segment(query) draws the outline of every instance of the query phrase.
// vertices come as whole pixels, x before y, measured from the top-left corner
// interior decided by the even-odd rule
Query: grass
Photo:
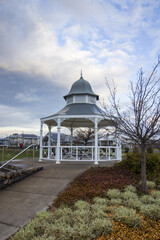
[[[22,151],[24,149],[16,148],[6,148],[3,150],[1,146],[0,148],[0,162],[3,161],[7,161]],[[23,153],[15,159],[31,158],[33,157],[33,151],[32,149],[28,149],[27,151]],[[39,157],[39,151],[37,148],[34,153],[35,157]]]
[[[65,191],[60,194],[48,211],[36,214],[38,215],[10,239],[13,240],[64,240],[115,240],[119,239],[128,240],[144,239],[153,240],[160,240],[160,191],[156,190],[157,186],[150,182],[150,186],[149,195],[144,195],[137,190],[139,183],[139,175],[135,175],[132,171],[126,170],[123,165],[120,165],[108,168],[104,167],[94,167],[89,169],[81,175],[76,178]]]

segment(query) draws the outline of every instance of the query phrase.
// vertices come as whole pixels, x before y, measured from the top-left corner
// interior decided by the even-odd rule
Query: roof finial
[[[82,68],[81,71],[81,78],[83,78],[82,73]]]

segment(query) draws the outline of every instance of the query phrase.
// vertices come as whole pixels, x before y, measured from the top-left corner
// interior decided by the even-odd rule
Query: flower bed
[[[115,166],[110,168],[101,168],[99,167],[91,168],[75,179],[67,189],[62,193],[58,197],[53,204],[49,211],[45,211],[37,214],[38,215],[10,239],[13,240],[78,240],[129,240],[142,240],[146,239],[151,240],[160,240],[160,191],[158,191],[151,189],[149,195],[144,195],[137,191],[136,187],[140,180],[132,173],[119,166]],[[153,183],[149,182],[150,186],[156,187]],[[156,213],[154,210],[156,205]]]

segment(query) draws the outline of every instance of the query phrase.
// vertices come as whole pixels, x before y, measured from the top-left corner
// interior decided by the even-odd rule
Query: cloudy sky
[[[127,95],[129,82],[137,77],[136,72],[142,66],[146,73],[151,70],[160,52],[160,1],[154,0],[64,0],[0,0],[0,137],[4,137],[13,133],[32,133],[39,134],[40,118],[53,114],[62,108],[65,104],[63,97],[69,90],[73,82],[79,79],[81,68],[83,71],[83,77],[90,82],[95,93],[100,95],[100,100],[107,98],[108,94],[105,84],[105,78],[114,80],[118,84],[119,92],[123,96]]]

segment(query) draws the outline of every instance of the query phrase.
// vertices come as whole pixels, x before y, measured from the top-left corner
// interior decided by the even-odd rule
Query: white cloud
[[[23,126],[21,125],[27,126],[31,124],[34,121],[35,117],[34,113],[32,113],[28,111],[26,111],[21,108],[15,107],[11,107],[4,105],[0,105],[1,121],[1,126]]]
[[[37,97],[33,91],[29,92],[21,93],[16,93],[15,98],[15,99],[23,103],[27,102],[27,103],[31,102],[35,102],[40,101],[40,98]]]
[[[102,0],[85,0],[81,1],[75,0],[43,1],[28,0],[30,1],[7,0],[0,2],[1,7],[0,10],[0,66],[9,70],[25,72],[44,76],[45,81],[53,82],[53,86],[60,86],[69,90],[73,82],[79,78],[81,68],[83,71],[84,78],[90,82],[94,90],[102,98],[107,96],[107,90],[105,86],[105,76],[109,79],[114,79],[119,86],[119,91],[124,94],[127,94],[129,80],[134,78],[139,67],[147,65],[159,50],[159,22],[160,18],[156,11],[159,6],[158,1],[142,0],[132,1],[134,0],[112,0],[108,1]],[[23,116],[22,123],[23,128],[27,122],[31,124],[31,119],[35,119],[35,115],[18,108],[12,108],[5,106],[0,106],[0,112],[2,112],[2,117],[1,121],[5,127],[5,124],[7,113],[11,114],[8,124],[14,123],[17,126],[16,120]],[[28,104],[40,101],[40,97],[29,89],[22,92],[15,92],[14,99],[21,103]],[[144,45],[141,34],[142,30],[145,33],[149,43],[143,52]],[[141,46],[142,51],[138,52]]]
[[[46,17],[41,8],[41,14],[39,13],[40,5],[33,1],[19,3],[17,8],[14,7],[15,1],[12,3],[7,2],[5,11],[10,13],[9,7],[13,7],[13,16],[6,18],[4,17],[1,23],[1,37],[5,51],[1,55],[0,62],[1,66],[14,70],[20,70],[32,73],[38,73],[46,75],[56,84],[61,85],[66,84],[61,80],[65,77],[67,82],[71,83],[70,76],[75,74],[83,66],[91,65],[96,69],[99,62],[106,62],[106,58],[112,59],[112,69],[121,59],[121,66],[125,67],[128,54],[132,54],[132,60],[135,60],[134,43],[132,40],[136,36],[138,29],[144,21],[143,19],[151,12],[153,12],[153,7],[142,6],[143,1],[134,3],[131,0],[128,5],[126,1],[113,1],[121,6],[126,6],[128,11],[117,9],[112,2],[100,1],[96,0],[92,1],[88,0],[82,1],[61,1],[57,4],[54,0],[51,7],[58,8],[59,13],[56,17],[57,22],[47,22]],[[61,15],[63,19],[61,26],[63,28],[61,32],[56,28],[61,20]],[[59,46],[59,36],[63,38],[64,44]],[[64,25],[71,21],[70,26]],[[132,3],[132,8],[128,6]],[[12,17],[15,17],[14,22]]]
[[[11,107],[4,105],[0,105],[1,120],[0,123],[0,135],[1,137],[5,137],[7,133],[9,135],[15,133],[15,132],[20,133],[24,132],[27,133],[39,133],[39,120],[34,113],[35,112],[30,112],[25,110],[22,108],[15,107]]]

